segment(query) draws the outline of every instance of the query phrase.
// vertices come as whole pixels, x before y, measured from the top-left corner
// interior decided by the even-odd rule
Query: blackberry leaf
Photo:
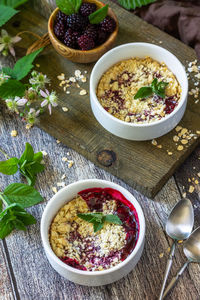
[[[130,10],[134,9],[138,7],[141,7],[147,5],[156,1],[157,0],[117,0],[121,6],[128,10]]]

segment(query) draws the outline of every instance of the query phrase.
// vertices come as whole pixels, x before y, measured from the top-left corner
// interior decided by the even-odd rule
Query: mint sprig
[[[19,170],[22,175],[25,176],[29,185],[34,185],[35,183],[36,177],[38,173],[43,171],[44,169],[44,165],[40,163],[43,158],[43,156],[42,152],[40,152],[34,153],[32,146],[28,143],[26,143],[25,150],[21,157],[19,159],[14,157],[9,159],[5,161],[1,161],[0,164],[0,172],[6,175],[12,175],[16,173]]]
[[[67,15],[70,15],[78,12],[81,5],[82,4],[82,0],[56,0],[56,4],[61,11]]]
[[[117,0],[121,6],[129,10],[132,10],[138,7],[141,7],[147,5],[156,1],[157,0]]]
[[[169,83],[162,81],[160,82],[159,83],[157,77],[156,79],[155,77],[150,86],[145,87],[141,87],[137,92],[134,97],[134,99],[145,98],[150,96],[154,94],[155,94],[163,98],[165,97],[165,89],[168,84]]]
[[[81,213],[76,215],[78,216],[78,217],[88,222],[93,224],[94,233],[102,229],[105,222],[121,225],[123,223],[117,215],[109,214],[105,215],[102,213]]]
[[[101,8],[97,10],[91,14],[90,14],[88,18],[89,18],[89,22],[92,24],[98,24],[107,16],[108,10],[108,5],[106,5]]]

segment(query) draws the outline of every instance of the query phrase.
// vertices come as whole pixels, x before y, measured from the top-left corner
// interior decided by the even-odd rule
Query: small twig
[[[0,152],[8,159],[11,157],[1,148],[0,147]]]

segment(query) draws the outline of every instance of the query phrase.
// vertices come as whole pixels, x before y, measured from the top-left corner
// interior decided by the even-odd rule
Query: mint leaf
[[[101,213],[79,213],[81,214],[77,214],[78,217],[90,223],[97,222],[101,222],[103,217],[103,214]]]
[[[8,21],[16,14],[19,12],[11,7],[3,5],[0,5],[0,27],[6,23]]]
[[[94,222],[93,224],[93,228],[95,233],[103,228],[103,223]]]
[[[28,161],[32,161],[34,156],[34,152],[32,146],[28,143],[26,143],[25,150],[21,157],[19,161],[19,164],[22,164],[25,160]]]
[[[153,93],[152,88],[150,87],[141,87],[137,92],[134,97],[134,99],[143,98],[145,98],[152,95]]]
[[[16,80],[9,79],[7,82],[3,83],[0,87],[0,98],[5,99],[11,98],[17,96],[21,97],[24,96],[25,90],[26,89],[25,85],[20,82]]]
[[[92,24],[98,24],[107,16],[108,10],[108,5],[106,5],[101,8],[97,10],[91,14],[89,16],[89,22]]]
[[[16,203],[20,204],[23,208],[26,208],[34,205],[39,203],[44,200],[43,199],[39,192],[32,187],[25,184],[19,183],[15,183],[8,185],[5,189],[2,196],[4,196],[7,203],[9,204]]]
[[[42,158],[43,160],[43,156],[42,152],[38,152],[34,154],[33,160],[39,162],[41,162]]]
[[[70,15],[74,13],[77,13],[82,3],[82,0],[56,0],[56,4],[61,11],[67,15]]]
[[[6,175],[12,175],[16,173],[18,169],[18,159],[16,158],[11,158],[5,161],[1,161],[0,164],[0,172]]]
[[[9,7],[16,8],[21,5],[27,2],[29,0],[0,0],[0,5],[11,6]]]
[[[17,61],[13,69],[13,73],[12,78],[19,80],[23,79],[30,71],[34,66],[33,64],[32,64],[37,55],[44,49],[42,48],[39,49],[23,57]]]
[[[105,222],[114,223],[112,224],[117,224],[121,225],[122,223],[122,222],[118,216],[117,215],[107,214],[109,215],[105,215],[104,220]]]
[[[157,0],[117,0],[121,6],[129,10],[135,9],[135,8],[144,6],[151,3],[155,2]]]
[[[36,219],[31,215],[24,210],[22,206],[16,203],[9,205],[0,215],[0,238],[3,239],[15,229],[26,230],[25,226],[29,225],[34,224],[36,223]]]

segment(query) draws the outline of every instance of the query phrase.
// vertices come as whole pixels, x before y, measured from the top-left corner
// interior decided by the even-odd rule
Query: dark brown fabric
[[[169,0],[161,0],[154,3],[144,7],[135,11],[135,13],[146,21],[158,27],[162,30],[174,36],[195,49],[197,54],[200,60],[200,0],[181,1]]]

